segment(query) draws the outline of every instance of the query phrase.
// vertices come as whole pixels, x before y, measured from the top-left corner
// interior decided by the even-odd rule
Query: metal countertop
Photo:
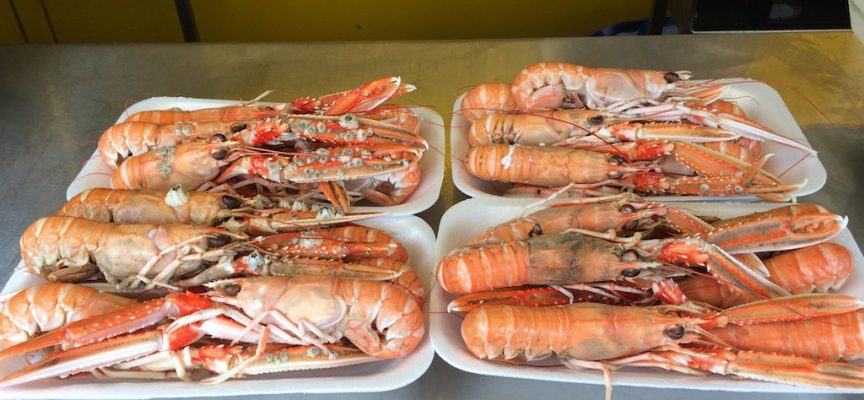
[[[92,152],[100,133],[114,121],[128,103],[154,96],[177,96],[232,99],[249,99],[268,89],[276,89],[268,101],[288,101],[298,96],[322,94],[353,87],[364,81],[395,74],[419,88],[405,100],[435,108],[449,123],[454,99],[470,86],[489,81],[510,81],[522,67],[543,60],[573,62],[585,65],[694,71],[695,78],[746,77],[765,81],[777,89],[828,170],[828,184],[817,193],[798,200],[820,203],[832,211],[850,216],[850,229],[859,241],[864,235],[864,131],[864,45],[850,32],[821,33],[784,33],[508,40],[356,42],[347,43],[98,45],[0,46],[0,202],[4,209],[0,214],[0,279],[5,282],[18,262],[18,238],[25,228],[39,217],[54,213],[65,201],[65,190]],[[427,374],[403,389],[378,394],[308,395],[311,399],[420,399],[603,398],[603,386],[554,383],[488,377],[462,372],[436,358]],[[615,387],[614,398],[699,399],[777,399],[797,396],[632,388]],[[453,186],[448,166],[440,200],[420,216],[435,229],[445,209],[467,197]],[[798,398],[845,398],[841,395],[803,395]],[[306,396],[261,396],[279,400]]]

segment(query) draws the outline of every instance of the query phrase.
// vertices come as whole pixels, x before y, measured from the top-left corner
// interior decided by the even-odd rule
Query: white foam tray
[[[548,381],[579,383],[604,384],[603,374],[598,371],[569,369],[562,366],[553,367],[519,366],[480,360],[467,351],[461,336],[461,317],[446,313],[446,305],[458,296],[446,293],[438,285],[434,285],[430,303],[431,339],[437,354],[444,360],[455,367],[468,372],[485,375]],[[836,393],[841,391],[808,387],[777,384],[712,375],[706,376],[694,376],[647,368],[627,368],[612,372],[612,385],[747,392]],[[476,198],[458,203],[444,214],[439,225],[436,261],[455,248],[462,246],[475,236],[488,228],[518,216],[521,207],[532,200],[516,199],[507,202]],[[713,215],[725,218],[771,209],[783,205],[758,203],[676,203],[703,215]],[[864,298],[864,257],[847,228],[830,241],[846,246],[853,254],[853,276],[839,292]]]
[[[721,80],[717,82],[734,81],[723,97],[735,100],[750,118],[777,132],[801,143],[809,143],[779,94],[769,85],[759,82],[749,82],[741,83],[741,79]],[[774,153],[763,169],[778,176],[782,182],[788,184],[798,184],[806,182],[795,195],[802,196],[816,192],[826,183],[827,173],[817,156],[810,156],[802,160],[806,154],[802,151],[773,142],[762,142],[763,154]],[[467,136],[471,123],[461,115],[460,107],[464,94],[456,99],[451,126],[451,141],[452,175],[455,184],[462,192],[472,197],[502,197],[501,192],[514,185],[503,183],[494,183],[477,178],[469,174],[464,165],[464,159],[469,149]],[[649,196],[656,201],[756,201],[754,196]]]
[[[389,391],[405,386],[419,378],[430,366],[434,356],[434,352],[427,334],[416,350],[402,359],[376,361],[366,364],[330,369],[262,375],[229,380],[219,385],[211,385],[175,380],[156,381],[142,380],[101,380],[88,376],[78,376],[67,379],[50,379],[2,389],[2,397],[19,398],[66,398],[71,399],[94,398],[164,398],[295,393],[348,393]],[[435,240],[434,232],[426,222],[415,216],[373,218],[360,224],[380,229],[392,235],[407,248],[411,256],[410,262],[428,290],[432,286],[434,253],[431,245]],[[2,290],[4,294],[44,283],[41,278],[23,271],[23,262],[18,267]],[[21,365],[16,360],[0,363],[0,373],[4,374]],[[429,323],[427,317],[426,325],[428,333]]]
[[[392,215],[412,215],[426,210],[436,202],[439,196],[444,174],[444,157],[442,153],[445,145],[445,132],[443,118],[431,109],[424,107],[411,108],[421,118],[420,133],[427,141],[431,148],[420,159],[421,179],[418,189],[402,204],[388,207],[372,206],[352,206],[353,211],[362,212],[375,211],[386,212]],[[154,97],[143,100],[132,105],[121,114],[116,123],[122,122],[132,114],[142,111],[177,108],[185,110],[192,110],[240,104],[237,101],[176,97]],[[111,178],[114,168],[104,162],[99,155],[97,149],[67,189],[67,200],[86,189],[95,188],[110,188]]]

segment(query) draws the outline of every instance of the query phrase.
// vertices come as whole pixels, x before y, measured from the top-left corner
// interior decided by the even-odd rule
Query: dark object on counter
[[[736,0],[726,1],[694,0],[689,24],[693,33],[716,31],[750,31],[797,30],[850,29],[849,5],[847,0],[826,0],[816,1],[794,0]]]

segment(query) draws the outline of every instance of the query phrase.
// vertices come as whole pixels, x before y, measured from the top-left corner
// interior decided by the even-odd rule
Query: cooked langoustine
[[[637,105],[649,102],[680,98],[696,98],[709,103],[719,98],[725,91],[727,87],[721,84],[693,82],[689,81],[692,75],[689,71],[659,71],[632,69],[592,68],[573,64],[546,62],[542,62],[527,67],[520,72],[514,80],[512,86],[513,95],[518,108],[524,111],[538,111],[565,108],[586,108],[599,109],[613,107],[619,107],[623,104]]]
[[[843,246],[833,243],[823,243],[783,253],[763,260],[769,279],[793,294],[823,293],[836,290],[843,286],[852,273],[852,261],[850,251]],[[756,300],[747,294],[709,278],[698,276],[692,276],[678,281],[677,285],[688,299],[723,308],[727,308]]]
[[[363,258],[378,256],[392,256],[407,261],[407,251],[393,238],[379,231],[363,227],[323,228],[311,234],[299,232],[295,235],[251,240],[246,235],[219,228],[179,224],[114,224],[69,217],[44,217],[27,228],[20,241],[22,259],[29,270],[51,281],[82,282],[99,277],[118,289],[137,289],[143,284],[147,287],[163,286],[172,287],[196,286],[211,281],[238,275],[322,275],[361,279],[390,280],[398,278],[401,271],[361,263]],[[323,247],[325,235],[328,243]],[[331,260],[319,260],[326,256]],[[350,235],[359,236],[356,240]]]
[[[641,139],[673,139],[695,141],[713,150],[746,162],[755,163],[761,155],[761,141],[745,137],[740,137],[734,132],[712,126],[680,124],[651,124],[625,123],[640,119],[650,121],[654,116],[647,114],[639,118],[602,110],[595,110],[583,108],[523,113],[518,113],[511,92],[511,86],[506,84],[485,84],[477,87],[468,92],[463,100],[461,112],[471,123],[468,135],[469,145],[474,146],[481,144],[500,143],[531,145],[573,144],[584,140],[583,146],[589,146],[591,141],[603,144],[622,140],[631,141]],[[726,117],[726,127],[736,118],[750,122],[735,102],[718,100],[705,106],[706,110]],[[669,119],[661,113],[657,118],[664,120]]]
[[[65,283],[48,283],[20,290],[4,301],[0,310],[0,349],[24,342],[45,332],[51,331],[72,322],[87,318],[134,303],[131,299],[99,291],[88,287]]]
[[[706,231],[696,231],[684,232],[691,235],[697,234],[712,243],[716,243],[732,254],[789,250],[821,243],[834,237],[842,231],[848,223],[848,218],[831,212],[821,205],[802,203],[778,207],[737,217],[718,220]]]
[[[144,153],[158,147],[170,147],[180,143],[192,142],[198,140],[209,140],[221,134],[224,140],[226,132],[233,131],[232,127],[239,125],[235,122],[212,121],[208,122],[160,125],[156,123],[138,122],[126,122],[114,125],[105,130],[100,137],[98,144],[99,153],[102,160],[111,166],[117,166],[124,158]]]
[[[587,302],[636,305],[641,304],[653,304],[659,301],[677,303],[692,301],[724,309],[756,301],[759,297],[722,282],[713,277],[701,275],[692,275],[676,281],[664,280],[652,286],[653,294],[642,285],[631,286],[624,282],[617,282],[610,284],[566,287],[519,287],[464,295],[452,301],[448,306],[448,311],[470,311],[480,306],[496,304],[502,305],[543,306],[571,304],[575,302]],[[825,293],[839,290],[853,273],[851,255],[846,247],[833,243],[821,243],[780,254],[761,261],[759,265],[768,272],[767,278],[791,294]]]
[[[655,217],[662,217],[678,226],[687,226],[689,231],[696,231],[707,228],[701,227],[688,227],[692,224],[702,225],[704,222],[684,210],[674,207],[648,201],[634,194],[622,194],[612,196],[589,198],[556,202],[526,216],[516,218],[490,228],[468,242],[467,245],[502,243],[519,240],[525,240],[535,236],[561,233],[569,229],[582,229],[597,232],[605,232],[612,230],[619,233],[627,231],[631,232],[640,230],[655,224]]]
[[[710,143],[720,141],[729,141],[739,138],[738,134],[721,128],[679,123],[650,122],[650,117],[646,117],[643,122],[633,122],[632,118],[605,111],[585,109],[576,109],[524,114],[494,114],[481,117],[472,124],[468,133],[469,145],[474,146],[483,144],[498,143],[540,146],[556,145],[589,147],[598,145],[649,140],[682,140],[694,143]]]
[[[239,239],[246,239],[243,235],[217,228],[177,224],[160,225],[148,224],[111,224],[70,217],[45,217],[30,225],[20,239],[21,256],[27,269],[51,281],[68,282],[86,281],[100,273],[109,283],[124,286],[130,286],[142,279],[163,282],[169,281],[171,277],[188,275],[200,269],[205,261],[217,261],[226,254],[226,246]]]
[[[749,164],[697,145],[679,141],[638,143],[625,158],[618,154],[629,149],[621,144],[604,150],[595,147],[591,150],[556,147],[542,147],[495,144],[472,147],[465,158],[465,166],[470,174],[485,180],[552,187],[563,187],[567,185],[601,192],[605,189],[622,188],[650,194],[701,195],[753,195],[769,201],[786,201],[800,185],[782,183],[778,178],[761,169],[765,158],[754,164]],[[653,171],[659,167],[658,161],[665,155],[674,155],[675,159],[694,170],[698,175],[693,177]],[[628,162],[627,160],[641,154],[650,162]]]
[[[629,122],[640,121],[671,121],[679,124],[659,127],[625,124],[624,130],[631,134],[643,134],[647,137],[671,135],[678,140],[684,140],[681,135],[710,143],[710,134],[734,134],[761,141],[769,140],[813,154],[814,150],[807,145],[788,138],[748,118],[735,103],[719,99],[728,86],[711,82],[691,82],[689,71],[672,72],[630,69],[592,68],[573,64],[542,62],[523,69],[510,86],[503,84],[481,85],[466,94],[462,107],[462,113],[473,122],[487,115],[487,120],[479,126],[513,131],[511,135],[533,137],[548,145],[555,143],[552,139],[575,135],[568,139],[579,141],[586,136],[585,128],[594,127],[593,131],[600,127],[565,112],[553,113],[560,110],[578,109],[574,115],[586,114],[597,122],[610,115]],[[712,149],[724,152],[730,146],[730,155],[748,162],[756,162],[751,153],[759,150],[749,145],[746,152],[734,145],[726,146],[713,144]],[[589,110],[602,111],[599,116],[590,114]],[[689,122],[700,126],[691,126],[680,122]],[[509,86],[512,95],[506,93]],[[540,129],[532,134],[532,129]]]
[[[383,268],[398,273],[398,277],[390,282],[405,288],[422,301],[426,298],[426,290],[421,279],[410,265],[394,258],[375,257],[377,258],[371,258],[359,259],[358,262],[375,267]]]
[[[243,104],[239,105],[188,111],[176,109],[144,111],[130,115],[125,121],[134,122],[152,122],[162,124],[174,124],[180,122],[236,121],[246,121],[266,117],[272,117],[286,112],[304,114],[317,113],[327,115],[338,115],[350,112],[359,112],[371,110],[388,100],[413,91],[415,89],[413,85],[402,83],[400,77],[385,77],[366,83],[358,88],[323,96],[314,99],[307,97],[296,99],[290,103],[266,105]]]
[[[409,354],[418,346],[425,332],[421,303],[407,289],[388,283],[313,277],[284,278],[262,277],[222,281],[209,284],[211,291],[202,295],[183,293],[130,306],[96,317],[79,321],[32,340],[0,352],[0,359],[59,344],[77,348],[53,354],[45,360],[1,378],[0,385],[9,386],[53,376],[62,376],[109,366],[147,356],[166,350],[178,350],[193,344],[205,336],[227,340],[256,343],[261,351],[270,343],[316,346],[325,353],[330,351],[326,345],[345,338],[364,353],[375,358],[396,358]],[[243,366],[260,359],[262,351],[250,360],[213,380],[220,381],[243,372]],[[168,318],[174,322],[154,329],[147,329]],[[77,335],[81,328],[87,328],[86,336]],[[130,331],[135,333],[112,338]]]
[[[701,237],[733,254],[791,250],[824,242],[833,238],[847,226],[848,218],[831,212],[820,205],[803,203],[787,205],[736,217],[716,220],[709,224],[684,208],[652,202],[630,193],[603,197],[543,202],[544,207],[526,216],[521,216],[490,228],[469,241],[467,245],[500,243],[526,239],[545,234],[558,234],[570,229],[580,229],[598,232],[605,232],[611,229],[617,232],[638,230],[656,225],[650,220],[656,217],[663,217],[667,225],[681,235]]]
[[[730,253],[735,253],[736,259],[785,290],[795,293],[808,293],[813,284],[817,291],[825,291],[828,286],[839,287],[851,271],[851,264],[846,251],[826,242],[845,229],[846,218],[813,204],[792,204],[770,210],[717,221],[711,225],[683,210],[668,205],[661,223],[675,230],[661,235],[676,234],[679,238],[700,237]],[[659,299],[683,301],[687,298],[720,306],[736,305],[761,298],[738,287],[722,283],[717,278],[696,273],[678,282],[683,293],[668,280],[654,281],[653,285],[626,276],[611,283],[594,284],[572,283],[559,287],[510,288],[505,293],[482,292],[456,298],[448,307],[453,310],[467,311],[483,304],[542,305],[567,304],[577,300],[609,302],[615,304],[642,304],[654,302]],[[600,198],[577,200],[575,207],[568,202],[490,229],[474,239],[463,249],[457,249],[446,260],[462,260],[460,266],[464,272],[480,271],[494,264],[499,269],[506,265],[515,265],[517,259],[505,257],[503,262],[488,256],[479,261],[469,258],[472,254],[486,252],[520,255],[513,249],[520,249],[527,239],[567,232],[582,232],[590,226],[611,228],[619,234],[639,229],[639,225],[631,223],[630,229],[620,230],[619,224],[627,225],[637,210],[658,212],[658,206],[631,196],[618,196],[606,201]],[[754,252],[781,251],[800,248],[810,261],[800,270],[778,267],[796,253],[784,254],[775,261],[768,260],[765,266]],[[512,274],[494,275],[486,282],[500,282],[505,279],[514,285],[534,283],[547,273],[539,271],[529,275],[527,282]],[[607,252],[601,251],[581,259],[600,260]],[[548,258],[531,260],[548,267]],[[645,227],[654,230],[657,226],[648,220]],[[552,285],[562,285],[566,280],[555,280]],[[827,259],[820,258],[815,252],[827,255]],[[807,247],[822,243],[822,248]],[[481,245],[499,244],[501,248]]]
[[[351,200],[340,182],[353,180],[366,181],[406,171],[419,161],[423,151],[416,146],[394,144],[371,147],[361,146],[347,146],[328,149],[321,148],[311,152],[288,157],[272,151],[247,147],[235,142],[185,144],[160,149],[129,158],[113,173],[112,188],[166,190],[178,184],[190,190],[206,190],[215,187],[236,188],[253,185],[259,185],[275,190],[286,188],[306,193],[303,184],[318,184],[327,199],[343,210],[349,208]],[[391,197],[385,190],[375,191],[390,200],[403,202],[419,184],[419,180],[412,177],[396,185],[400,190]],[[366,196],[372,201],[380,200],[376,195]],[[371,184],[368,189],[373,192],[379,186]]]
[[[325,204],[278,195],[246,197],[241,195],[216,192],[186,192],[179,185],[166,192],[158,191],[96,188],[86,190],[73,197],[61,208],[57,215],[82,218],[103,222],[121,223],[176,224],[176,223],[220,227],[253,235],[258,235],[297,230],[312,227],[355,221],[379,215],[378,213],[346,213]]]
[[[377,121],[401,128],[401,129],[415,134],[419,133],[421,126],[422,119],[409,107],[385,104],[361,114],[360,117]]]
[[[652,240],[624,239],[612,241],[582,232],[567,231],[557,235],[544,235],[529,239],[490,245],[469,246],[453,250],[439,262],[437,273],[438,284],[445,290],[452,293],[472,293],[494,289],[527,285],[553,285],[566,287],[570,284],[600,283],[613,281],[646,280],[683,274],[687,269],[667,268],[667,264],[706,268],[713,277],[747,292],[759,298],[782,296],[788,293],[718,247],[694,238]]]
[[[623,148],[634,145],[620,145],[617,143],[657,140],[676,140],[699,144],[738,160],[750,163],[757,162],[761,155],[761,141],[741,136],[737,133],[723,128],[684,123],[652,122],[650,116],[645,117],[643,122],[634,121],[634,118],[606,111],[585,109],[576,109],[520,114],[491,114],[482,116],[472,123],[468,132],[469,146],[497,143],[537,146],[548,146],[553,145],[574,148],[592,149],[606,147],[620,150],[619,155],[627,154]]]
[[[476,86],[466,93],[460,105],[460,109],[461,115],[471,122],[478,120],[484,115],[501,114],[509,114],[517,111],[515,99],[512,93],[512,86],[508,83],[488,83]]]
[[[51,281],[72,282],[86,281],[98,276],[117,288],[135,289],[142,283],[150,287],[156,286],[195,285],[241,273],[252,274],[270,273],[290,275],[298,273],[323,274],[357,277],[366,275],[374,279],[393,279],[395,272],[361,265],[357,266],[334,263],[323,267],[320,261],[304,259],[298,256],[265,255],[258,252],[256,247],[242,235],[216,228],[177,224],[160,225],[146,224],[113,224],[66,217],[46,217],[31,225],[21,238],[21,254],[27,268]]]
[[[419,121],[410,109],[399,110],[394,108],[388,108],[375,114],[331,116],[286,114],[240,122],[233,121],[187,122],[176,124],[163,124],[140,122],[122,122],[106,129],[101,136],[98,145],[100,155],[105,162],[115,167],[127,158],[162,148],[172,147],[181,144],[219,142],[230,140],[249,146],[284,147],[295,147],[301,140],[320,145],[343,144],[378,144],[401,143],[426,146],[424,139],[418,135]]]
[[[851,364],[817,360],[811,357],[819,344],[812,342],[802,342],[799,346],[809,348],[811,353],[804,356],[768,345],[755,334],[751,345],[729,349],[715,347],[726,336],[719,332],[725,329],[747,331],[778,324],[784,325],[785,329],[774,328],[773,332],[783,332],[799,326],[860,313],[861,302],[853,297],[830,295],[802,295],[768,300],[737,307],[715,314],[666,306],[644,307],[620,306],[586,303],[550,307],[482,306],[467,314],[462,324],[462,335],[468,350],[478,358],[494,360],[523,362],[541,359],[554,355],[567,367],[601,369],[608,374],[608,368],[616,366],[647,366],[691,374],[712,373],[777,382],[837,388],[864,388],[861,367]],[[860,343],[864,337],[859,333],[850,331],[849,336],[813,335],[822,343],[839,348],[843,347],[842,341],[852,337]]]
[[[418,134],[419,120],[410,108],[381,105],[389,99],[414,90],[413,86],[402,83],[398,76],[370,82],[356,89],[312,99],[306,98],[287,104],[272,106],[256,106],[244,105],[192,111],[168,110],[142,112],[107,130],[100,141],[100,152],[108,163],[114,165],[123,161],[112,177],[112,188],[166,190],[177,183],[189,190],[205,190],[224,184],[221,188],[228,189],[255,185],[258,191],[265,186],[271,193],[283,189],[293,190],[305,196],[324,197],[343,211],[349,209],[351,203],[365,197],[378,204],[395,205],[405,201],[419,184],[419,168],[416,164],[429,144]]]

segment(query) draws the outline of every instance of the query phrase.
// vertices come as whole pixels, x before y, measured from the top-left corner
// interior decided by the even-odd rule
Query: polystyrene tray
[[[734,80],[721,80],[717,82],[734,81],[722,98],[734,99],[741,107],[748,117],[785,136],[802,143],[810,145],[780,96],[771,86],[760,82],[745,82],[741,79]],[[794,195],[803,196],[816,192],[826,183],[827,173],[817,156],[807,156],[802,151],[773,142],[762,142],[763,154],[775,154],[767,162],[763,169],[778,176],[784,184],[804,184]],[[464,166],[464,159],[469,149],[467,136],[471,123],[461,115],[460,107],[464,94],[455,101],[451,129],[451,143],[452,175],[455,184],[462,192],[472,197],[501,197],[504,190],[512,186],[511,184],[488,182],[470,175]],[[734,201],[754,201],[756,197],[746,196],[651,196],[654,201],[702,201],[711,200]]]
[[[446,305],[458,296],[444,292],[439,286],[435,285],[430,300],[431,338],[437,354],[448,363],[465,371],[485,375],[550,381],[604,384],[603,374],[599,371],[570,369],[564,367],[507,365],[477,358],[467,351],[461,336],[461,317],[446,313]],[[488,199],[475,198],[461,202],[448,210],[442,217],[438,232],[437,261],[455,248],[462,246],[475,236],[488,228],[518,216],[523,205],[530,203],[526,198],[504,202]],[[776,384],[713,375],[705,376],[694,376],[648,368],[627,368],[612,372],[613,385],[749,392],[838,392],[819,388]],[[703,215],[713,215],[725,218],[771,209],[783,205],[758,203],[676,203]],[[852,252],[854,266],[853,276],[839,292],[864,298],[864,257],[847,228],[830,241],[843,245]]]
[[[392,215],[412,215],[426,210],[436,202],[439,196],[444,174],[444,156],[434,149],[444,149],[444,125],[442,117],[429,108],[423,107],[411,108],[421,118],[420,133],[427,141],[431,148],[420,159],[421,179],[418,189],[402,204],[388,207],[372,206],[352,206],[352,211],[362,212],[375,211],[386,212]],[[175,97],[154,97],[143,100],[132,105],[121,114],[116,123],[122,122],[132,114],[142,111],[177,108],[185,110],[192,110],[240,104],[237,101]],[[111,176],[114,170],[99,157],[97,149],[67,189],[67,200],[89,188],[109,188],[111,184]]]
[[[37,381],[25,385],[3,388],[3,397],[20,398],[121,398],[187,397],[293,393],[336,393],[379,392],[397,389],[418,379],[431,365],[434,353],[427,334],[416,350],[406,357],[399,359],[377,361],[367,364],[329,369],[261,375],[229,380],[219,385],[211,385],[175,380],[156,381],[146,380],[101,380],[88,376]],[[360,224],[380,229],[390,234],[401,242],[411,254],[410,262],[428,290],[431,286],[434,254],[431,244],[436,240],[433,231],[426,222],[415,216],[373,218]],[[41,278],[23,271],[23,263],[19,263],[19,268],[13,274],[3,289],[4,294],[40,284],[44,282]],[[6,373],[21,365],[17,360],[0,364],[0,373]],[[428,333],[429,322],[427,317],[426,325]]]

